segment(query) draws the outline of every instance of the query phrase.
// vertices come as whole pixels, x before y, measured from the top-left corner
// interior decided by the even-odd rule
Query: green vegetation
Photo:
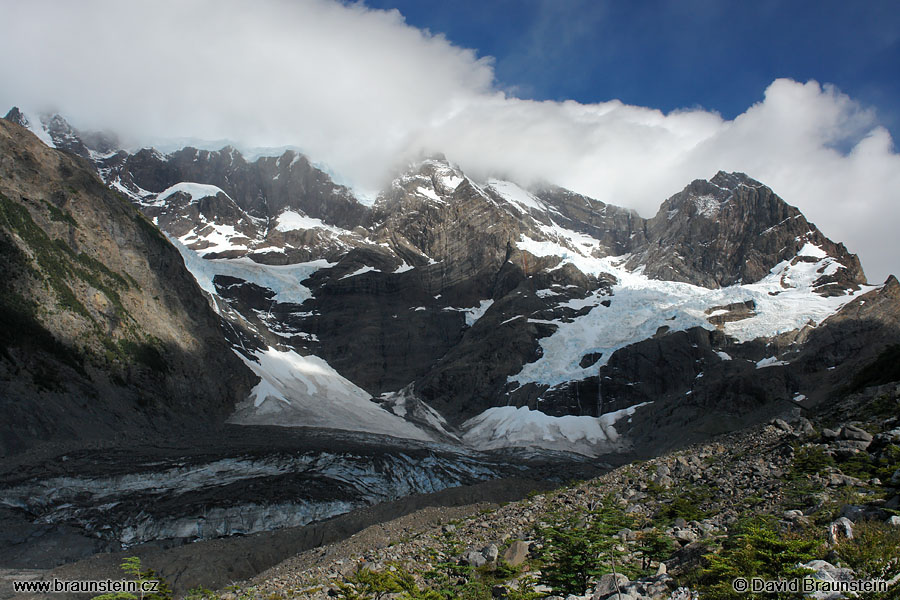
[[[47,209],[51,220],[58,222],[64,222],[70,225],[77,227],[77,223],[70,213],[61,209],[49,202],[43,201],[43,203]]]
[[[662,506],[655,518],[666,524],[670,524],[679,517],[686,521],[701,520],[707,517],[707,512],[701,509],[702,503],[710,499],[712,494],[705,486],[684,486],[674,493],[670,502]]]
[[[142,214],[136,211],[134,214],[134,220],[141,230],[146,234],[146,238],[159,246],[168,247],[170,244],[168,240],[158,227],[152,223]],[[127,200],[123,196],[119,196],[122,200],[130,205]]]
[[[346,600],[380,600],[389,594],[402,593],[408,596],[419,591],[416,585],[414,577],[406,571],[395,567],[394,570],[376,571],[360,568],[344,582],[336,582],[337,597]]]
[[[845,540],[835,549],[839,558],[852,568],[859,578],[877,578],[890,579],[900,571],[900,529],[881,522],[873,521],[862,521],[854,524],[854,536],[852,540]]]
[[[544,541],[544,548],[540,557],[542,562],[541,581],[551,587],[555,592],[563,594],[583,594],[592,579],[607,573],[623,571],[621,558],[624,553],[616,549],[620,542],[615,536],[623,528],[632,526],[633,522],[611,498],[606,497],[596,509],[587,514],[576,511],[561,512],[549,515],[549,525],[538,528],[538,533]]]
[[[821,557],[822,541],[778,530],[770,519],[756,518],[741,523],[731,531],[720,552],[706,556],[709,566],[699,572],[696,583],[703,597],[713,600],[742,598],[749,600],[761,600],[772,596],[766,595],[739,593],[733,589],[732,583],[737,577],[745,578],[760,577],[768,580],[779,579],[796,579],[810,572],[797,565]],[[785,595],[779,598],[803,597]]]
[[[104,594],[99,596],[95,596],[92,600],[173,600],[173,593],[167,582],[151,569],[143,569],[139,557],[129,557],[124,560],[121,566],[124,573],[131,576],[134,580],[142,584],[150,582],[158,582],[155,592],[149,593],[138,593],[138,594],[123,592]]]
[[[22,296],[11,287],[11,283],[21,272],[33,272],[25,256],[19,248],[0,231],[0,329],[5,333],[0,338],[0,355],[13,362],[9,352],[9,348],[20,347],[31,348],[45,352],[84,375],[84,370],[80,354],[72,348],[56,339],[40,322],[37,315],[37,306],[35,302]]]
[[[816,445],[794,447],[794,457],[791,474],[788,476],[792,479],[802,479],[809,475],[815,475],[823,472],[829,467],[833,467],[835,463],[834,459],[826,453],[823,447]]]
[[[168,373],[169,367],[158,339],[143,339],[126,324],[125,330],[132,338],[117,342],[104,333],[102,325],[79,299],[71,286],[78,281],[102,293],[115,309],[111,316],[117,324],[128,315],[119,292],[138,286],[131,277],[114,272],[99,260],[83,252],[77,253],[63,239],[52,239],[34,220],[26,207],[0,194],[0,316],[0,323],[6,333],[0,343],[0,355],[12,360],[9,349],[15,346],[42,350],[84,375],[84,352],[58,341],[40,322],[38,303],[22,297],[12,285],[17,281],[25,281],[25,276],[41,281],[53,290],[58,308],[78,315],[88,321],[105,349],[105,361],[139,364],[157,373]],[[55,390],[65,377],[49,365],[35,367],[41,373],[35,373],[40,386]],[[77,227],[72,215],[43,200],[40,205],[47,209],[51,220],[66,222]],[[32,253],[28,257],[3,230],[18,236]],[[157,236],[161,235],[156,228],[142,221]]]
[[[114,305],[119,313],[125,313],[118,291],[129,288],[130,284],[125,278],[109,269],[99,261],[83,253],[77,253],[62,239],[51,239],[41,227],[36,224],[25,207],[11,201],[0,193],[0,225],[16,233],[34,253],[34,258],[43,274],[43,278],[55,292],[58,304],[61,308],[80,315],[88,320],[93,321],[91,314],[79,300],[69,286],[71,279],[76,278],[103,292]],[[50,213],[51,219],[74,220],[69,213],[65,213],[51,204],[44,202]],[[32,274],[38,274],[32,268]]]
[[[164,357],[153,343],[143,342],[136,342],[129,340],[123,340],[119,342],[119,346],[124,353],[134,362],[140,363],[158,373],[164,373],[168,372],[169,368],[168,364]]]
[[[502,565],[493,570],[488,567],[473,569],[469,567],[459,567],[445,572],[449,565],[444,564],[441,569],[424,572],[424,585],[418,584],[415,576],[400,566],[392,565],[387,570],[378,571],[359,569],[343,581],[334,582],[336,597],[346,600],[381,600],[389,596],[401,600],[491,600],[493,587],[518,574],[518,570]],[[508,600],[535,600],[538,595],[510,585],[507,596]]]

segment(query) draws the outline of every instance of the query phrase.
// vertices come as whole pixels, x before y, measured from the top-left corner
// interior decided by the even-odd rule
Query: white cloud
[[[8,5],[0,28],[1,76],[0,105],[58,109],[80,128],[111,128],[139,143],[169,137],[233,140],[246,147],[295,145],[362,189],[378,188],[393,170],[420,152],[442,152],[474,175],[505,175],[523,182],[550,181],[612,203],[633,207],[649,217],[663,200],[693,179],[711,177],[718,169],[743,171],[767,184],[801,210],[827,234],[859,254],[872,281],[898,271],[900,251],[900,159],[886,130],[878,126],[874,114],[828,86],[777,79],[766,91],[765,99],[731,121],[701,109],[667,113],[614,101],[590,105],[522,100],[499,93],[490,62],[437,36],[406,25],[400,14],[322,0],[270,0],[249,4],[235,0],[169,0],[149,2],[32,0]]]

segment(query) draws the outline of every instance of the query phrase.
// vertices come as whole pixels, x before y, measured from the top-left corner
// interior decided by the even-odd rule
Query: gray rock
[[[845,517],[854,523],[866,520],[884,520],[889,516],[887,512],[879,507],[864,505],[846,505],[842,507],[839,517]]]
[[[661,476],[654,477],[654,482],[661,486],[665,488],[669,488],[675,483],[673,479],[666,475]]]
[[[620,573],[614,575],[610,573],[602,576],[596,585],[593,591],[593,598],[598,599],[606,596],[617,591],[616,588],[617,584],[620,589],[629,583],[628,577]]]
[[[834,545],[846,540],[852,540],[854,536],[853,529],[853,523],[848,517],[841,517],[828,526],[828,539],[830,544]]]
[[[689,544],[698,540],[699,536],[690,529],[676,529],[674,533],[675,539],[685,545]]]
[[[889,526],[896,527],[900,527],[900,516],[894,515],[892,515],[885,521]]]
[[[480,552],[472,550],[464,554],[461,559],[461,563],[475,568],[483,566],[488,562],[484,555]]]
[[[840,434],[841,439],[871,442],[873,438],[872,434],[856,426],[850,425],[846,425],[841,429]]]
[[[798,429],[801,436],[806,437],[811,437],[815,435],[816,431],[814,427],[810,421],[806,418],[800,418],[798,425]]]
[[[490,563],[496,562],[499,555],[499,551],[498,547],[494,544],[490,544],[481,550],[482,556]]]
[[[865,487],[865,483],[856,478],[838,473],[833,473],[828,476],[827,485],[831,487],[849,486],[858,487]]]
[[[837,567],[827,561],[821,560],[814,560],[800,565],[814,571],[813,577],[825,581],[848,581],[853,579],[854,575],[854,571],[849,568],[843,568]]]
[[[503,560],[511,566],[516,567],[524,563],[528,556],[530,547],[529,543],[519,540],[515,540],[503,554]]]
[[[776,418],[771,423],[777,428],[788,433],[793,433],[793,428],[787,422],[780,418]]]
[[[822,431],[822,438],[827,441],[830,441],[838,439],[839,433],[831,429],[823,428]]]

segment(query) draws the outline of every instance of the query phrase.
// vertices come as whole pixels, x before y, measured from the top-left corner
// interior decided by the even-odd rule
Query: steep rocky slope
[[[742,173],[718,173],[708,181],[696,180],[665,201],[652,219],[551,185],[528,190],[503,179],[474,180],[439,155],[407,166],[375,199],[361,199],[293,149],[249,160],[236,149],[114,152],[102,136],[77,132],[58,117],[45,117],[40,125],[29,124],[49,142],[89,157],[108,185],[123,192],[179,245],[187,265],[227,321],[230,338],[262,381],[234,413],[234,423],[326,426],[383,433],[464,443],[478,448],[539,447],[594,455],[632,450],[646,454],[764,419],[788,404],[814,405],[900,333],[895,282],[868,286],[857,257],[831,240],[768,187]],[[365,419],[322,414],[305,383],[329,390],[341,416],[358,411]],[[312,382],[295,373],[321,373]],[[372,400],[389,410],[372,413]],[[385,419],[385,411],[408,423]]]
[[[11,453],[40,443],[91,439],[112,441],[135,435],[152,436],[171,427],[193,427],[222,421],[246,395],[253,379],[224,340],[220,323],[175,250],[158,229],[116,192],[107,189],[86,160],[47,147],[25,129],[0,119],[0,277],[3,329],[0,363],[0,452]]]

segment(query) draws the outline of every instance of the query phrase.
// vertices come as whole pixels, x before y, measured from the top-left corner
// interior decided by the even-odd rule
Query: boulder
[[[516,567],[524,563],[528,556],[530,547],[529,543],[519,540],[515,540],[503,554],[503,560],[511,566]]]
[[[483,566],[488,562],[484,555],[480,552],[475,550],[470,550],[461,557],[460,563],[475,568]]]
[[[840,432],[840,438],[844,440],[850,440],[870,442],[873,440],[873,435],[856,426],[850,425],[845,425]]]
[[[613,574],[609,573],[602,576],[594,588],[592,598],[597,599],[604,598],[610,594],[615,594],[618,586],[619,590],[629,583],[628,577],[620,573]]]
[[[845,540],[852,540],[854,536],[853,527],[853,523],[849,518],[842,516],[828,526],[828,539],[830,544],[835,545]]]
[[[481,552],[482,556],[490,563],[496,562],[499,555],[499,551],[498,547],[494,544],[490,544],[482,549]]]

